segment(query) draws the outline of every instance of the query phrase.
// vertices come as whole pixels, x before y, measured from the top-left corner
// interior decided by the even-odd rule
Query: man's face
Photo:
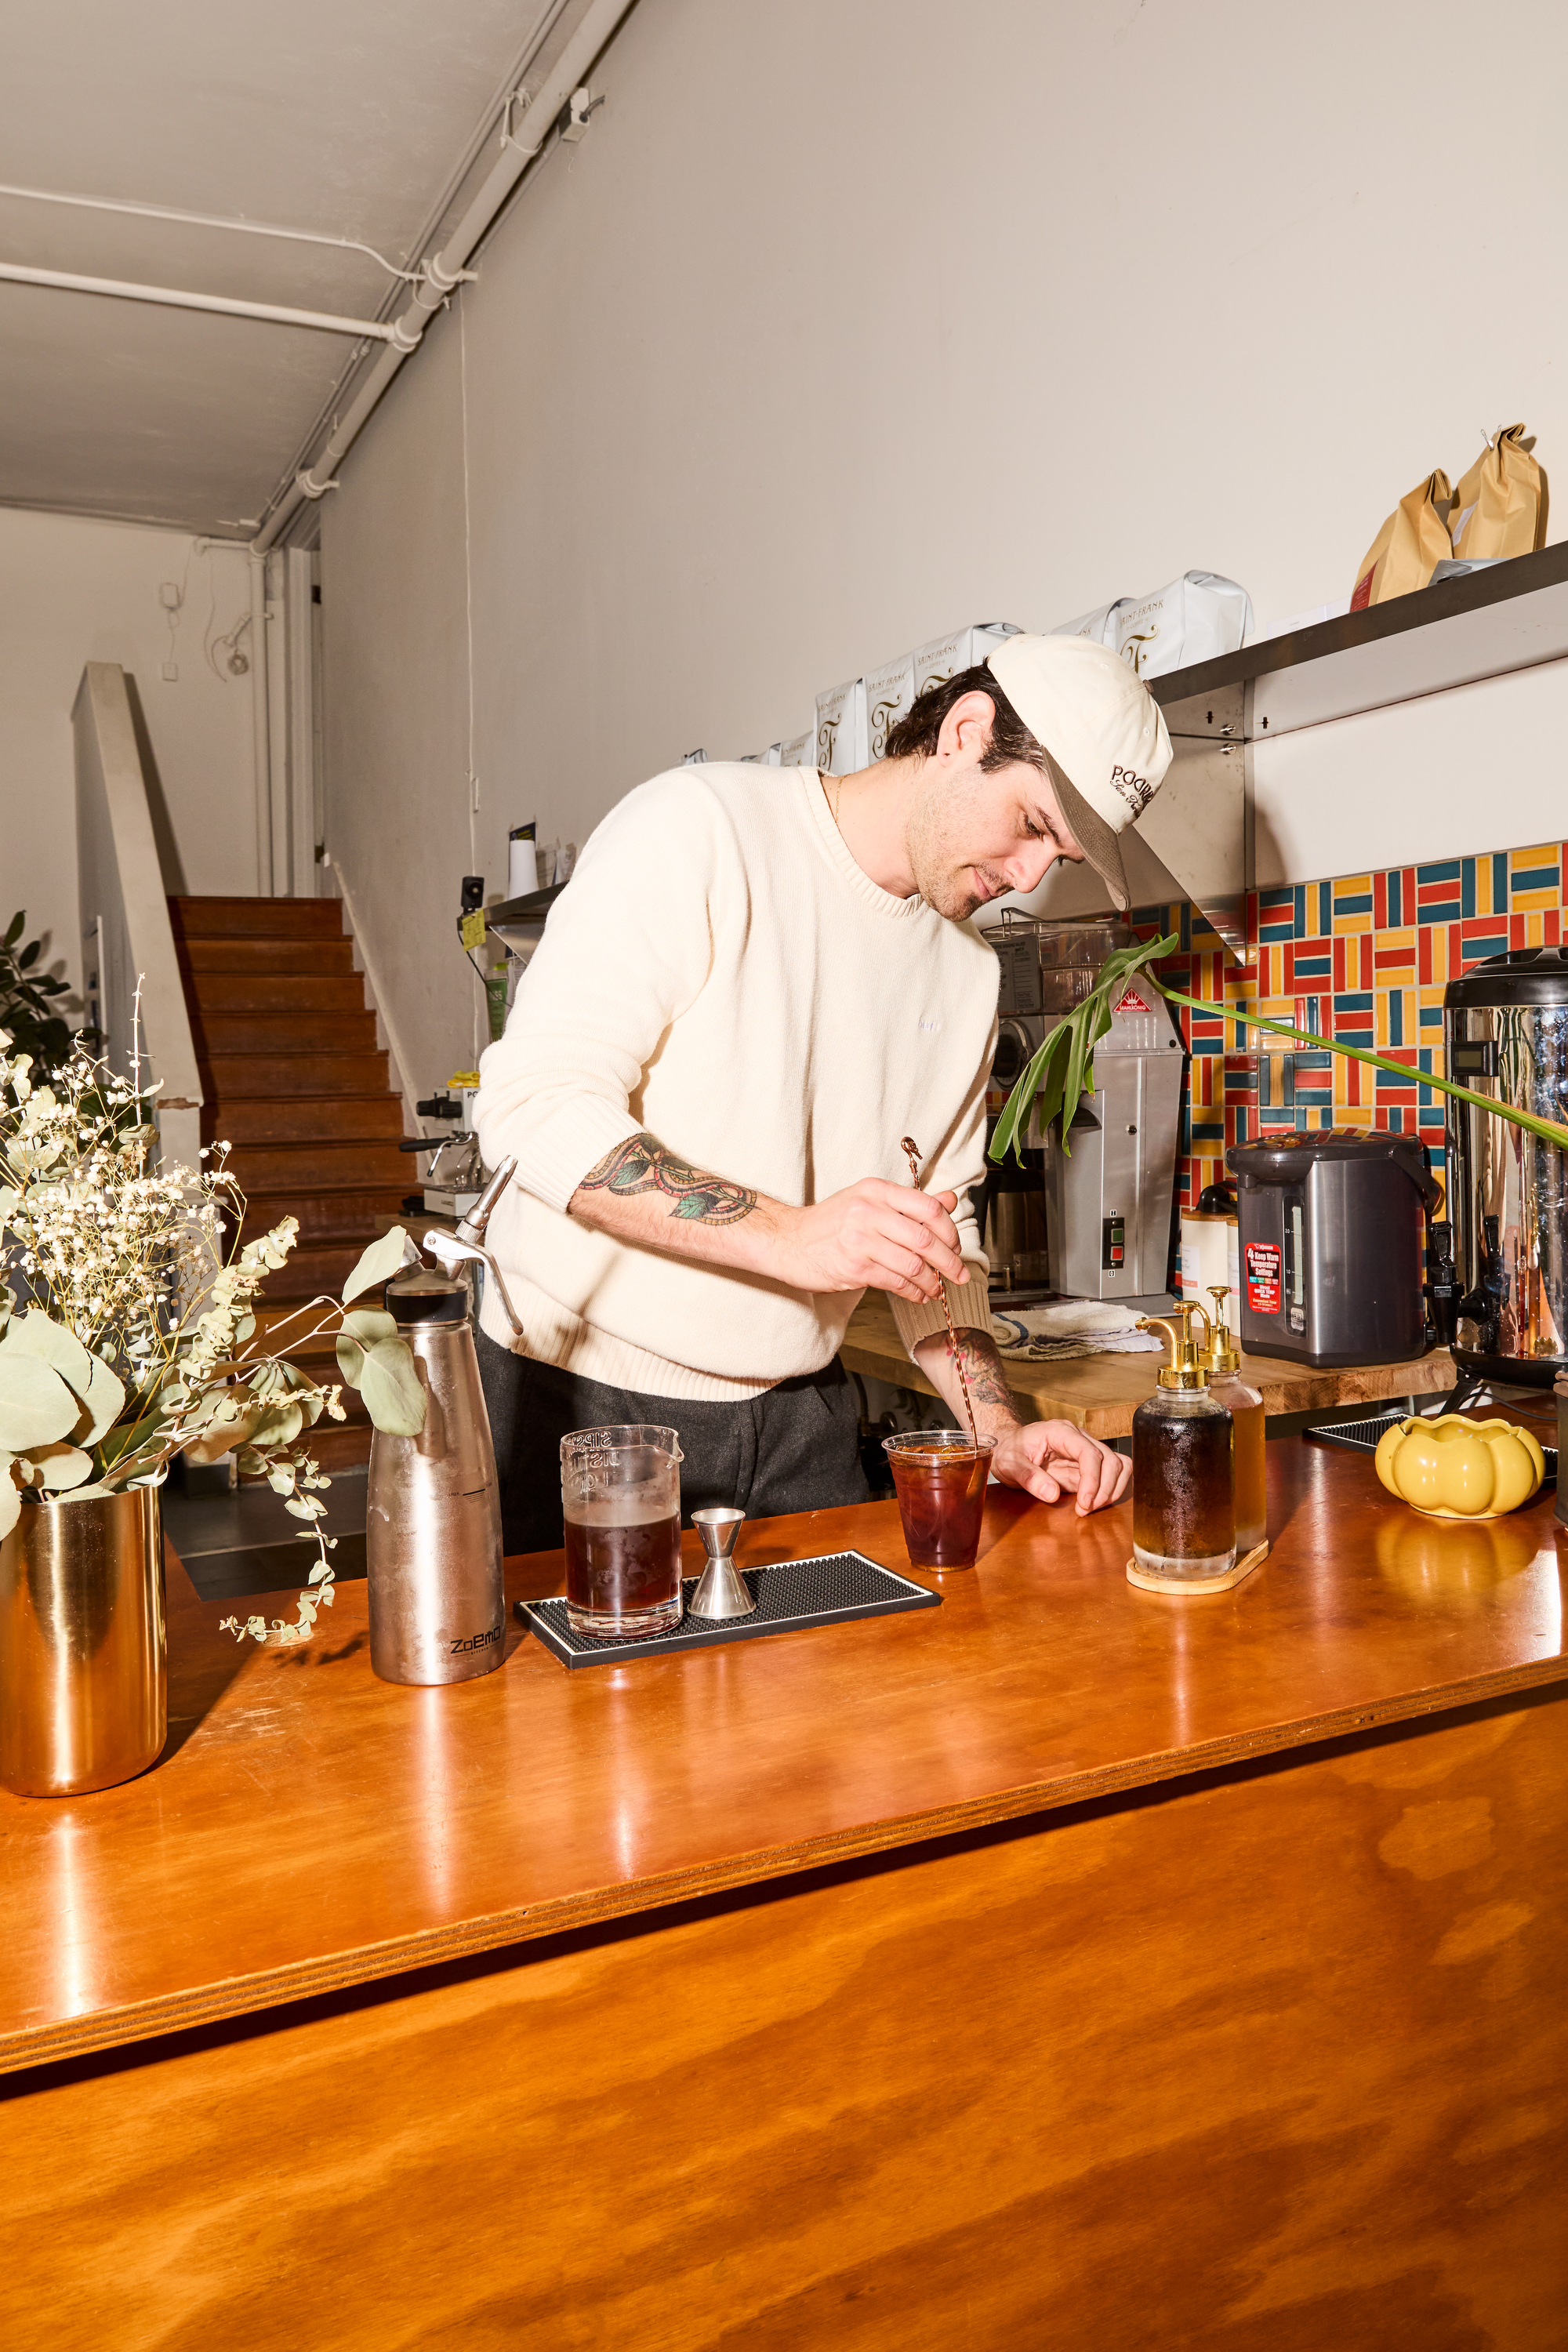
[[[1026,893],[1035,888],[1058,856],[1079,863],[1085,854],[1068,827],[1050,778],[1030,764],[1017,761],[986,772],[978,764],[989,740],[991,707],[984,695],[975,694],[956,704],[944,721],[939,751],[921,768],[910,814],[906,840],[910,866],[919,893],[940,915],[961,921],[990,899],[1011,891]]]

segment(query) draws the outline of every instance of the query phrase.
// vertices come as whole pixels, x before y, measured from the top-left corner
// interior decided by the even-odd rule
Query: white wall
[[[1461,473],[1487,427],[1525,417],[1547,465],[1568,458],[1568,316],[1544,294],[1542,241],[1562,212],[1565,154],[1556,124],[1568,16],[1538,0],[1510,16],[1507,71],[1495,71],[1496,14],[1467,0],[1259,8],[1254,0],[642,0],[594,79],[606,100],[581,144],[549,157],[464,289],[479,869],[498,881],[509,822],[578,840],[624,790],[695,745],[734,755],[806,725],[815,692],[960,622],[1002,617],[1038,628],[1199,565],[1241,579],[1265,624],[1344,596],[1386,511],[1436,465]],[[448,320],[405,370],[321,509],[333,835],[359,803],[437,856],[404,902],[412,966],[431,960],[431,1076],[466,1047],[469,997],[453,955],[448,876],[467,845],[467,683],[450,646],[460,574],[457,334]],[[1477,848],[1513,838],[1505,792],[1476,816]],[[1311,871],[1356,870],[1354,855],[1313,834]],[[368,602],[381,617],[372,660],[351,609]]]
[[[29,935],[48,933],[47,962],[76,986],[80,980],[71,710],[87,661],[118,662],[135,680],[185,888],[194,893],[252,893],[257,884],[250,678],[217,675],[204,655],[204,636],[227,632],[249,607],[247,568],[244,551],[223,545],[197,556],[188,534],[0,508],[0,926],[19,905],[27,908]],[[184,581],[185,598],[171,656],[169,620],[158,599],[161,583]],[[173,657],[178,680],[164,681],[161,666]]]

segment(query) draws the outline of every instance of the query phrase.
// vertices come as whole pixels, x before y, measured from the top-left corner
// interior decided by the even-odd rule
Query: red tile
[[[1345,940],[1341,936],[1334,940],[1332,949],[1333,989],[1336,993],[1345,992],[1349,985],[1345,977]]]
[[[1521,915],[1511,915],[1509,923],[1509,939],[1510,950],[1521,950],[1527,944],[1525,921]]]
[[[1431,937],[1430,926],[1422,925],[1417,931],[1417,982],[1422,986],[1433,986]]]
[[[1389,927],[1386,874],[1379,871],[1373,877],[1373,917],[1374,930],[1386,930]]]

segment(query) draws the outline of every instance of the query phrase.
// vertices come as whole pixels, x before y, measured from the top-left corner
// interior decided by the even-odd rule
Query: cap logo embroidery
[[[1130,806],[1134,819],[1140,816],[1153,796],[1155,789],[1147,777],[1139,776],[1135,772],[1119,764],[1112,768],[1110,779],[1111,785]]]

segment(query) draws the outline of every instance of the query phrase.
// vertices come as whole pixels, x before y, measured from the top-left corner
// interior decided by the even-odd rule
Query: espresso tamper
[[[740,1619],[752,1612],[757,1605],[733,1563],[732,1553],[744,1513],[735,1507],[717,1507],[692,1512],[692,1523],[700,1535],[709,1561],[687,1610],[689,1617],[714,1622]]]

